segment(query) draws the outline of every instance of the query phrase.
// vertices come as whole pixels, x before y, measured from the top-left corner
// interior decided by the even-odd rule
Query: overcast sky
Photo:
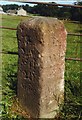
[[[72,4],[77,1],[82,1],[80,0],[25,0],[27,1],[34,2],[32,1],[39,2],[54,2],[62,4]],[[16,2],[11,2],[8,0],[7,2],[6,0],[4,1],[0,0],[0,5],[9,4],[18,4],[19,5],[24,4],[26,3]],[[15,0],[11,0],[13,1]],[[31,5],[30,3],[29,5]],[[22,1],[24,0],[21,0]],[[20,1],[20,0],[19,0],[19,1]]]

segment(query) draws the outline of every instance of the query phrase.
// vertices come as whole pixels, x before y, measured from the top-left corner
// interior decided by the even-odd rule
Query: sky
[[[55,2],[61,4],[72,4],[77,1],[82,1],[80,0],[26,0],[31,2],[35,1],[36,2]],[[16,2],[12,2],[4,0],[6,1],[4,1],[0,0],[0,5],[10,4],[14,4],[23,5],[21,4],[25,5],[27,3]],[[31,5],[33,4],[28,4]],[[11,0],[13,1],[15,0]],[[20,0],[22,1],[24,0]]]

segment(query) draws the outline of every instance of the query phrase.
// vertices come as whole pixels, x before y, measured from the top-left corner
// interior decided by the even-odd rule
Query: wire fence
[[[18,30],[16,28],[12,28],[5,26],[0,26],[0,28],[4,29],[13,30]],[[67,33],[67,35],[80,36],[82,36],[82,34],[80,33]]]
[[[0,26],[0,29],[5,29],[10,30],[14,31],[12,30],[16,31],[17,29],[18,28],[13,28],[5,26]],[[18,54],[17,52],[4,51],[0,52],[0,53],[5,54],[19,55]],[[80,33],[69,33],[68,31],[67,35],[70,36],[82,36],[82,34]],[[65,58],[65,60],[69,60],[78,61],[82,61],[82,59],[80,58]],[[78,43],[82,43],[81,41],[77,41],[77,44]],[[16,39],[18,37],[11,37]],[[76,42],[72,42],[75,43],[76,43]]]

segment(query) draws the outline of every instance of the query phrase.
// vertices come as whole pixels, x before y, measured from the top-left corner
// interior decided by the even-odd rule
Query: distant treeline
[[[22,8],[26,10],[26,11],[30,13],[39,15],[44,16],[56,17],[60,19],[67,19],[77,21],[81,21],[82,23],[82,8],[67,7],[62,6],[64,7],[62,7],[46,5],[41,4],[35,5],[32,7],[27,4],[28,5],[23,5],[21,6],[17,5],[13,4],[15,5],[11,4],[13,5],[3,5],[2,7],[4,11],[5,12],[10,9],[13,10],[14,9],[18,9],[20,7],[24,7]],[[82,5],[82,2],[75,2],[74,5]],[[54,4],[56,4],[55,2]]]

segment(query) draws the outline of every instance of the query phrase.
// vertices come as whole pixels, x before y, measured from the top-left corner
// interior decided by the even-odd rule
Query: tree
[[[70,19],[71,15],[70,11],[71,9],[72,8],[68,7],[62,6],[64,7],[60,7],[60,9],[58,13],[58,17],[62,19]]]
[[[4,12],[5,12],[10,9],[13,10],[17,9],[16,10],[20,7],[19,6],[15,4],[11,4],[9,5],[3,5],[2,7]]]
[[[22,5],[23,9],[27,11],[27,13],[29,9],[29,5],[27,3],[26,5]]]
[[[71,8],[71,20],[76,20],[82,22],[82,9],[80,8]],[[82,7],[82,2],[75,2],[74,5],[81,5]]]
[[[36,14],[38,14],[44,16],[51,16],[52,17],[57,16],[58,10],[59,8],[56,6],[50,5],[38,4],[39,5],[35,5],[31,10],[31,13]]]

